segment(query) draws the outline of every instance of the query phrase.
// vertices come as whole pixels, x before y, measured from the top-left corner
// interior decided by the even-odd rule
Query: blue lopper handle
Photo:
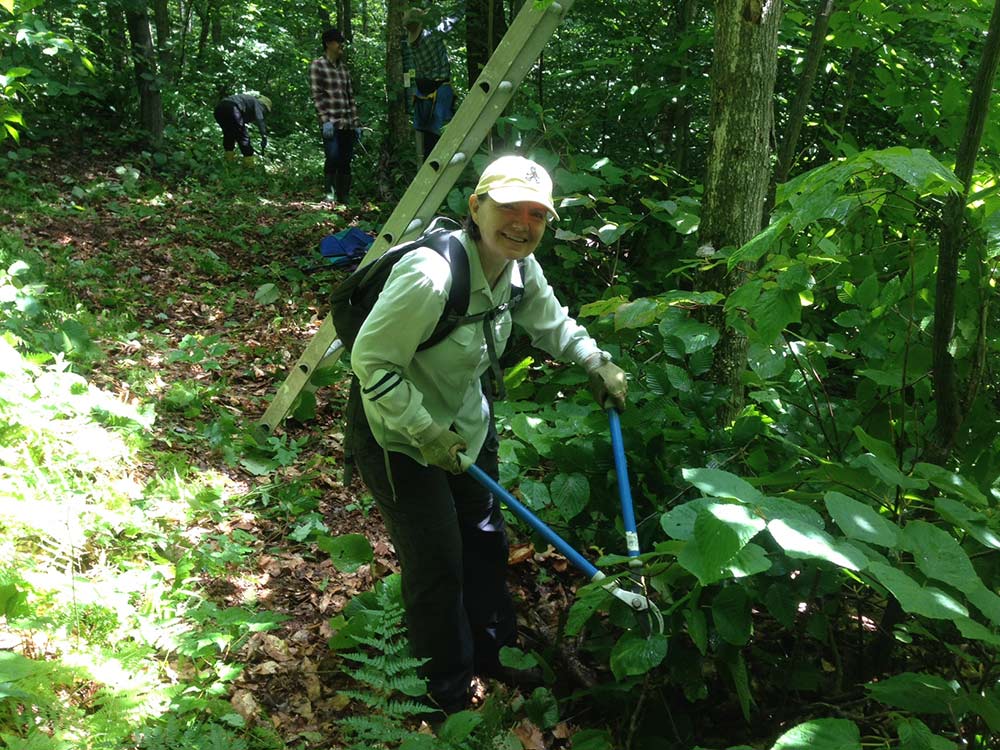
[[[600,571],[519,501],[508,492],[497,482],[479,467],[471,463],[465,468],[477,481],[499,497],[506,506],[517,516],[537,532],[546,540],[592,580],[596,578],[603,578],[604,574]]]
[[[622,515],[626,538],[627,553],[629,557],[638,557],[640,553],[630,485],[619,416],[617,410],[610,407],[607,411],[609,419],[612,447],[622,511]]]

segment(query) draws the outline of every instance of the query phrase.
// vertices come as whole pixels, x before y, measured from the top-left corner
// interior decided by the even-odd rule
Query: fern
[[[426,694],[426,682],[416,674],[416,669],[427,660],[409,657],[403,621],[403,610],[398,598],[398,589],[386,581],[377,590],[377,602],[383,616],[373,619],[370,631],[365,635],[354,635],[357,647],[366,647],[365,651],[358,650],[344,653],[344,658],[360,666],[344,669],[355,680],[366,688],[362,690],[346,690],[341,693],[368,708],[365,716],[353,716],[343,719],[339,723],[347,738],[352,741],[351,748],[386,748],[396,746],[412,734],[405,727],[406,721],[422,714],[432,713],[433,709],[412,699]],[[399,699],[399,695],[411,697]]]

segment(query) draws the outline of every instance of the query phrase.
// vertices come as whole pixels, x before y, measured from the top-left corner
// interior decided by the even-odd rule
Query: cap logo
[[[533,165],[529,170],[525,176],[525,181],[532,182],[537,184],[541,184],[541,179],[536,169]]]

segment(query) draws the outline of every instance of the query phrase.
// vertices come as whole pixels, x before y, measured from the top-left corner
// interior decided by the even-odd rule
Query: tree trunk
[[[150,26],[148,7],[142,4],[138,9],[125,7],[126,20],[131,41],[131,48],[140,103],[140,126],[146,132],[151,146],[158,148],[162,143],[164,130],[164,119],[161,95],[159,85],[155,52]]]
[[[825,40],[834,8],[834,0],[819,0],[816,18],[814,24],[810,43],[803,66],[802,72],[798,78],[798,85],[788,113],[788,117],[779,150],[774,183],[782,183],[786,181],[793,162],[798,140],[813,86],[822,56]]]
[[[781,13],[781,0],[717,0],[715,14],[714,56],[712,70],[711,130],[708,166],[699,235],[699,254],[740,246],[759,233],[769,181],[773,111],[772,103],[776,73],[777,39]],[[725,326],[725,312],[719,307],[710,310],[705,318],[721,332],[712,374],[714,381],[730,391],[730,397],[719,415],[722,424],[729,424],[743,406],[744,397],[740,374],[746,368],[746,338]],[[715,263],[697,279],[698,288],[728,295],[744,283],[752,268],[743,266],[728,270],[724,259],[717,258]]]
[[[468,84],[471,88],[487,63],[496,47],[506,32],[508,26],[502,0],[468,0],[466,8],[466,39]]]
[[[352,29],[353,16],[351,0],[337,0],[337,16],[338,22],[337,27],[348,41],[353,40]]]
[[[169,48],[171,33],[168,4],[168,0],[153,0],[154,24],[156,31],[156,50],[161,69],[165,77],[172,79],[172,71],[171,54]]]
[[[661,139],[674,167],[680,173],[684,175],[687,161],[688,139],[691,117],[691,105],[686,83],[688,78],[688,65],[683,62],[669,65],[664,74],[667,85],[677,91],[677,95],[665,103],[661,110],[659,121],[659,130]],[[674,12],[674,39],[680,41],[684,39],[697,13],[699,6],[699,0],[681,0]]]
[[[378,172],[378,191],[380,199],[385,200],[394,198],[393,192],[401,179],[400,168],[404,163],[408,165],[413,155],[411,130],[406,108],[405,91],[403,83],[402,42],[404,32],[402,21],[406,0],[388,0],[385,37],[386,45],[386,88],[388,93],[386,135],[381,145]],[[407,177],[403,182],[409,182]]]
[[[963,187],[962,193],[950,196],[945,205],[939,244],[933,335],[933,377],[937,415],[936,431],[930,451],[931,459],[943,464],[952,450],[972,395],[961,404],[954,362],[950,349],[955,323],[958,270],[962,250],[967,244],[965,215],[966,205],[977,155],[983,135],[990,99],[1000,57],[1000,0],[996,0],[980,64],[973,87],[966,127],[957,154],[955,173]],[[970,380],[978,383],[978,376],[974,372]]]

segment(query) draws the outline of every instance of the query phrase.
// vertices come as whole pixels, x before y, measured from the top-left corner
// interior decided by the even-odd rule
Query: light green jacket
[[[421,248],[408,253],[395,265],[375,306],[360,329],[351,353],[351,365],[360,382],[363,406],[374,437],[384,449],[401,452],[424,464],[418,445],[440,433],[432,427],[452,428],[466,441],[470,458],[477,456],[484,442],[490,417],[488,404],[479,380],[490,365],[482,322],[458,326],[444,341],[421,352],[416,349],[431,334],[443,312],[451,284],[450,264],[431,248]],[[560,361],[577,363],[601,351],[583,327],[574,321],[557,299],[534,255],[524,260],[523,298],[513,311],[513,322],[526,331],[534,345]],[[468,252],[470,271],[469,315],[492,309],[510,299],[512,283],[519,271],[517,262],[508,263],[494,289],[489,289],[474,241],[462,231],[454,232]],[[497,356],[501,356],[511,334],[512,314],[509,310],[493,321]]]

